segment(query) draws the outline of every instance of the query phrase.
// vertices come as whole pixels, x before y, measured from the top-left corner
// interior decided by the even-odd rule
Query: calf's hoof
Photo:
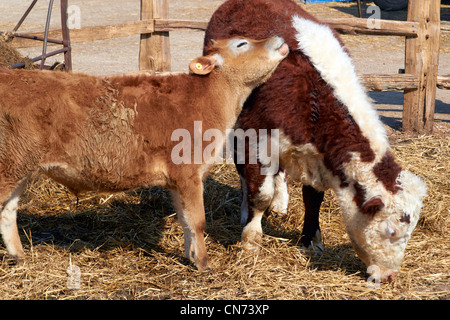
[[[203,272],[212,272],[213,270],[213,269],[210,265],[209,259],[207,257],[202,259],[197,259],[195,263],[196,267],[197,267],[198,271]]]
[[[8,265],[13,267],[17,266],[21,266],[25,264],[25,258],[23,257],[9,257],[6,261]]]

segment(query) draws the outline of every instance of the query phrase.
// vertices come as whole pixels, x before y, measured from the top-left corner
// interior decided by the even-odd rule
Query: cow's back
[[[308,57],[298,48],[297,33],[291,22],[294,15],[320,23],[292,0],[273,1],[259,0],[228,0],[213,15],[209,23],[205,36],[205,47],[210,39],[219,39],[239,35],[262,39],[275,35],[283,36],[290,48],[290,54],[279,66],[277,70],[269,80],[262,86],[254,91],[247,101],[239,118],[239,126],[244,129],[253,128],[282,129],[285,134],[289,135],[297,146],[311,141],[318,114],[318,105],[333,105],[337,102],[331,90],[321,78],[316,69],[312,66]]]

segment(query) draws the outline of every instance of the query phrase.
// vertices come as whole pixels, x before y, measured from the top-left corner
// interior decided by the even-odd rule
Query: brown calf
[[[190,65],[191,74],[116,76],[103,78],[86,75],[36,71],[22,71],[0,70],[0,176],[1,232],[10,257],[19,260],[24,259],[24,253],[18,234],[16,222],[16,211],[19,198],[30,175],[39,170],[56,181],[66,186],[75,194],[86,191],[117,192],[155,185],[166,187],[172,191],[179,220],[183,228],[185,236],[185,254],[201,271],[210,268],[203,236],[205,224],[202,180],[207,174],[209,164],[204,162],[174,164],[173,160],[173,149],[178,141],[173,141],[172,134],[178,129],[182,129],[194,136],[194,121],[201,121],[203,131],[213,128],[223,133],[233,126],[245,100],[255,87],[266,81],[289,51],[282,38],[274,37],[266,40],[258,41],[241,38],[213,41],[210,48],[214,53],[195,59]]]

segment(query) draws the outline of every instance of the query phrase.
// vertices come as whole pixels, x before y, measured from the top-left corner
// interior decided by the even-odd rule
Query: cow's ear
[[[365,202],[362,206],[361,208],[361,212],[364,214],[367,214],[373,216],[378,212],[383,209],[385,205],[384,204],[380,197],[373,197]]]
[[[217,54],[213,54],[215,55],[205,56],[199,57],[195,59],[190,63],[189,68],[192,73],[199,75],[206,75],[210,73],[214,70],[215,67],[220,67],[222,64],[222,58]]]

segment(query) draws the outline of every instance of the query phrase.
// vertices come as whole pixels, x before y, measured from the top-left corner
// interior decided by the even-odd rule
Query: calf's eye
[[[237,49],[238,48],[242,47],[248,44],[246,41],[242,41],[244,42],[241,42],[237,45]]]

